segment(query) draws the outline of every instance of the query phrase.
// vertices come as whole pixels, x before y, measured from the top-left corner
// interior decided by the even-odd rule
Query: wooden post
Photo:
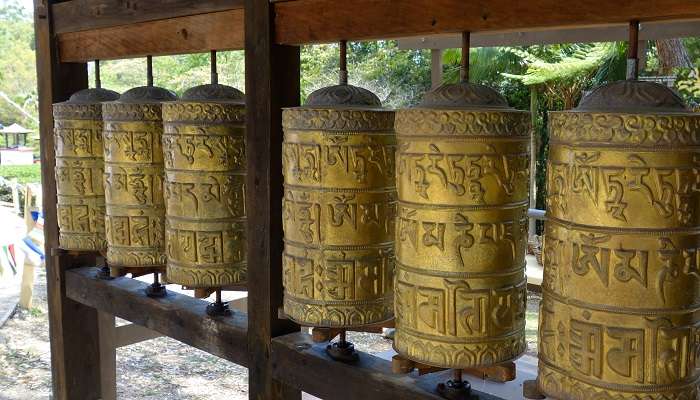
[[[432,89],[436,89],[438,87],[442,84],[443,76],[443,64],[442,60],[443,52],[441,49],[431,49],[431,85]]]
[[[537,168],[537,161],[539,150],[538,137],[539,133],[536,125],[538,108],[538,95],[536,86],[530,86],[530,97],[531,127],[531,144],[530,173],[530,192],[529,207],[532,209],[536,209],[537,201],[537,184],[536,180]],[[536,235],[536,220],[533,218],[529,218],[528,231],[528,241],[532,236]]]
[[[73,301],[65,297],[65,270],[95,262],[95,255],[77,256],[58,251],[58,233],[56,205],[55,161],[53,131],[52,103],[67,100],[72,93],[88,87],[86,63],[67,64],[59,62],[51,13],[51,4],[58,2],[53,0],[34,0],[34,8],[40,128],[41,166],[47,279],[47,288],[51,345],[51,361],[53,384],[53,398],[57,400],[70,400],[75,399],[90,400],[100,398],[100,379],[97,311]]]
[[[98,312],[100,359],[101,385],[101,400],[117,400],[116,381],[116,351],[117,345],[115,320],[115,316],[111,314],[103,312]]]
[[[270,2],[265,0],[245,0],[246,98],[247,212],[248,226],[247,249],[249,298],[248,299],[249,398],[259,400],[283,400],[300,399],[300,392],[274,379],[270,355],[272,338],[299,330],[298,326],[289,321],[278,319],[278,310],[282,305],[282,210],[283,182],[281,157],[282,134],[281,119],[282,107],[297,106],[300,100],[300,52],[298,47],[274,45],[274,18]]]

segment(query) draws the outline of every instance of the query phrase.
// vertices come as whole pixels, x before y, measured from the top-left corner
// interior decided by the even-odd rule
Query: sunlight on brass
[[[395,155],[394,112],[382,108],[378,98],[367,90],[348,85],[339,85],[318,90],[310,95],[305,106],[283,110],[284,135],[283,154],[284,187],[283,216],[285,248],[283,257],[284,311],[294,321],[306,326],[350,328],[382,322],[393,317],[394,220],[396,196],[394,174]]]
[[[118,101],[103,103],[105,169],[104,182],[106,206],[105,226],[108,245],[107,258],[109,266],[148,267],[165,265],[165,209],[163,195],[164,170],[161,137],[163,132],[162,113],[162,102],[175,100],[176,96],[172,92],[156,87],[138,87],[125,92]]]
[[[245,107],[243,93],[229,86],[210,84],[195,87],[185,92],[181,101],[163,104],[163,115],[165,127],[163,138],[163,148],[165,156],[165,182],[167,271],[168,281],[194,288],[203,287],[221,287],[244,282],[246,278],[245,169]]]
[[[105,210],[105,202],[102,176],[104,172],[102,102],[116,100],[120,95],[113,91],[95,88],[83,90],[72,95],[68,101],[53,105],[54,127],[54,142],[56,159],[57,214],[60,233],[59,244],[62,249],[70,250],[104,251],[106,247],[104,218]]]
[[[686,111],[681,100],[669,88],[653,83],[625,81],[598,88],[583,100],[576,110],[550,113],[551,134],[547,176],[547,220],[545,233],[543,298],[540,312],[538,385],[543,393],[551,398],[575,400],[603,399],[638,400],[695,400],[698,396],[700,345],[700,270],[698,264],[700,239],[700,116]]]
[[[397,111],[396,123],[398,141],[397,172],[398,208],[396,235],[396,327],[394,347],[400,355],[420,363],[445,368],[466,368],[497,364],[514,359],[525,351],[525,317],[526,287],[524,259],[527,239],[527,209],[528,205],[530,113],[509,108],[503,97],[490,88],[480,85],[462,83],[446,85],[426,94],[424,102],[419,107]]]

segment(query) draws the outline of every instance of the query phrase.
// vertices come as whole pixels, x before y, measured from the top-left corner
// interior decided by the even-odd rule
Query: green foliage
[[[369,89],[379,96],[385,106],[394,108],[414,105],[418,103],[424,93],[430,89],[430,51],[399,50],[396,41],[380,41],[376,42],[353,42],[348,45],[348,63],[349,83]],[[338,46],[334,44],[303,46],[301,54],[302,70],[301,83],[302,101],[314,90],[338,83]]]
[[[19,0],[0,0],[0,91],[8,95],[12,101],[18,104],[32,114],[38,115],[34,47],[34,34],[33,23],[27,12],[20,4]],[[0,123],[7,125],[15,122],[32,129],[38,128],[36,122],[22,114],[5,100],[0,97]]]
[[[515,80],[504,79],[502,73],[520,74],[525,72],[525,65],[520,57],[505,48],[497,48],[493,47],[471,49],[469,70],[470,82],[486,85],[492,87],[504,96],[512,107],[526,110],[529,106],[529,91],[523,83]],[[449,84],[458,82],[460,73],[461,49],[449,49],[444,52],[443,60],[444,66],[444,81]]]
[[[153,59],[154,84],[171,90],[180,95],[188,88],[210,82],[210,59],[209,54],[200,53],[193,54],[157,57]],[[134,87],[146,85],[146,62],[145,58],[101,62],[101,77],[103,87],[122,92]],[[230,85],[244,92],[244,53],[240,51],[217,52],[217,59],[219,78],[220,83]],[[91,63],[89,74],[94,76],[94,67]]]
[[[691,107],[697,109],[700,105],[700,69],[697,68],[693,69],[682,69],[677,72],[677,79],[675,85],[678,92]]]
[[[3,177],[7,179],[17,179],[19,184],[32,183],[37,183],[41,182],[41,173],[40,164],[33,164],[31,165],[5,166],[0,166],[0,177]]]

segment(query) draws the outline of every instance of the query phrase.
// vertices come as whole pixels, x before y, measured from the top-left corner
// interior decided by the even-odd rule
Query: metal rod
[[[462,32],[462,52],[461,57],[460,76],[460,80],[463,84],[469,82],[469,76],[470,42],[470,32]]]
[[[153,282],[154,286],[158,286],[159,284],[159,273],[157,272],[154,273],[154,278]]]
[[[211,69],[211,83],[214,84],[218,84],[219,82],[218,78],[217,63],[217,54],[216,50],[211,50],[211,57],[210,55],[211,61],[210,65]]]
[[[152,56],[148,55],[150,56],[147,56],[147,86],[152,87],[153,85],[153,73]]]
[[[221,289],[218,289],[215,291],[216,295],[216,303],[222,303]]]
[[[340,332],[339,343],[340,345],[344,345],[345,344],[347,339],[346,334],[346,330],[344,329],[343,328]]]
[[[628,59],[627,62],[627,80],[636,80],[639,75],[639,34],[640,24],[638,20],[630,21],[629,28]]]
[[[347,57],[347,41],[342,39],[339,43],[339,81],[340,85],[348,85]]]
[[[454,382],[462,382],[463,380],[463,371],[460,369],[453,369],[453,378]]]
[[[101,84],[100,65],[100,60],[97,59],[94,61],[95,65],[95,87],[99,89],[100,87],[101,89]]]

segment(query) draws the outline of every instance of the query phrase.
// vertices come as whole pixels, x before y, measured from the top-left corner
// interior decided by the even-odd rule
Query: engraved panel
[[[162,139],[163,143],[165,170],[165,184],[164,191],[167,213],[166,246],[168,280],[172,282],[192,287],[220,287],[245,282],[247,271],[246,256],[245,161],[245,108],[241,102],[179,101],[163,105],[165,131]]]
[[[396,276],[396,329],[394,347],[401,355],[421,363],[444,368],[467,368],[497,364],[517,358],[526,348],[524,328],[526,298],[524,260],[527,241],[527,216],[529,177],[529,113],[510,110],[494,110],[440,109],[436,108],[403,109],[397,113],[398,152],[397,169],[398,208],[396,226],[397,271]]]
[[[104,251],[106,247],[104,223],[105,204],[102,177],[104,166],[102,143],[102,124],[101,103],[79,104],[66,102],[54,104],[54,145],[56,156],[55,174],[56,178],[58,224],[59,228],[59,244],[62,249],[73,250]]]
[[[105,221],[108,242],[107,261],[112,266],[147,267],[165,265],[165,221],[163,152],[161,142],[163,127],[161,119],[162,103],[134,103],[114,102],[103,104],[104,124],[104,148],[105,166],[104,183],[106,204]]]
[[[635,113],[569,112],[552,113],[550,150],[547,176],[548,194],[548,218],[545,231],[543,298],[540,317],[539,387],[550,397],[577,400],[597,399],[634,400],[688,400],[697,398],[700,373],[698,366],[698,328],[700,324],[700,274],[697,255],[700,244],[700,185],[700,116],[681,111],[667,113],[660,109]],[[652,102],[660,100],[648,97],[641,100]]]
[[[303,325],[350,328],[382,322],[393,316],[394,231],[395,227],[396,199],[394,171],[396,146],[393,131],[394,113],[382,110],[309,109],[298,108],[284,111],[285,141],[283,145],[283,169],[285,180],[285,193],[283,203],[283,223],[285,242],[283,266],[285,294],[284,310],[289,317]]]

